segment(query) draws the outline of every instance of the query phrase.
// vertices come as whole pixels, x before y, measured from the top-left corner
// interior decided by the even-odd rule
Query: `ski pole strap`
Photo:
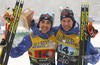
[[[7,8],[7,12],[5,13],[3,17],[6,21],[6,23],[9,23],[14,21],[13,13],[14,11],[13,9],[11,14],[9,14],[9,8]]]
[[[10,22],[12,22],[14,21],[13,13],[14,11],[14,9],[13,9],[11,14],[9,16],[9,12],[10,6],[9,8],[8,6],[7,11],[4,15],[3,17],[6,21],[5,30],[5,39],[6,39],[8,28],[9,30]]]
[[[6,21],[7,24],[7,19],[9,16],[9,10],[10,8],[8,6],[7,11],[4,15],[3,17]]]
[[[85,28],[84,33],[86,35],[89,37],[95,38],[94,37],[98,34],[98,30],[96,29],[92,26],[92,22],[89,22],[89,25]]]
[[[3,17],[6,21],[5,28],[5,37],[4,37],[6,40],[7,32],[7,28],[8,24],[7,26],[8,21],[6,20],[8,16],[9,18],[9,10],[10,8],[8,6],[7,11],[4,15]]]

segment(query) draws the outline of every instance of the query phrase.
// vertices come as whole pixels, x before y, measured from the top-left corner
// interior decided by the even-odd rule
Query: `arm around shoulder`
[[[31,47],[32,43],[29,35],[26,35],[21,42],[22,43],[18,43],[20,44],[16,47],[14,48],[12,48],[10,57],[11,56],[13,58],[14,58],[18,57],[22,55],[27,51],[29,51],[27,50]]]

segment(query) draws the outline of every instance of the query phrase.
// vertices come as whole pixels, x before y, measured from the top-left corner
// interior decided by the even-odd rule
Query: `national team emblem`
[[[44,18],[47,19],[47,17]]]
[[[62,17],[65,18],[65,15]]]
[[[32,38],[36,37],[36,35],[35,34],[31,34]]]

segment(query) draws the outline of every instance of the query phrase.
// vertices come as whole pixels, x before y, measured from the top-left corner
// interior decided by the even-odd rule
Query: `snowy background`
[[[33,18],[37,17],[44,11],[49,11],[55,13],[55,17],[54,26],[59,25],[60,23],[60,13],[59,9],[61,6],[64,7],[68,7],[73,10],[75,19],[77,20],[75,21],[79,21],[81,6],[82,2],[89,2],[89,17],[92,17],[94,20],[94,24],[93,22],[94,27],[100,31],[100,8],[99,10],[100,6],[100,0],[25,0],[23,8],[23,10],[26,8],[30,8],[34,10],[35,12]],[[0,0],[0,24],[4,24],[2,22],[5,20],[1,19],[4,14],[5,14],[7,7],[11,7],[10,8],[10,14],[12,10],[11,9],[14,8],[16,0]],[[24,55],[17,58],[12,58],[10,57],[8,64],[9,65],[30,65],[29,58],[28,59],[28,54],[27,51]],[[98,33],[98,35],[93,39],[91,41],[95,47],[100,47],[100,42],[99,44],[100,40],[99,39],[100,33]],[[99,62],[95,65],[100,65],[100,60]],[[22,26],[21,23],[20,26]],[[89,65],[91,65],[90,63]]]

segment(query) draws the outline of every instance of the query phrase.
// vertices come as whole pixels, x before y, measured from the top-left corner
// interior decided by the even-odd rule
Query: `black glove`
[[[35,21],[33,18],[31,21],[31,26],[33,26]]]
[[[0,45],[4,45],[5,47],[6,43],[6,40],[3,38],[0,44]]]

